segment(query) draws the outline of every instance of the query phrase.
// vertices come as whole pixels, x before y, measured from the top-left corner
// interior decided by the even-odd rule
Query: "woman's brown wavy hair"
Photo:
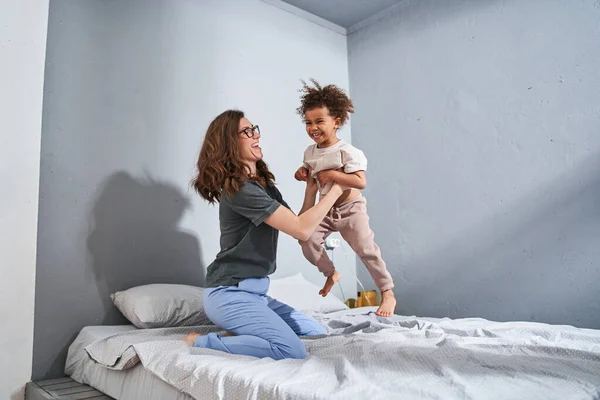
[[[264,186],[274,186],[275,178],[268,168],[267,164],[262,160],[256,161],[256,176],[250,176],[251,172],[249,168],[242,160],[239,148],[240,133],[239,128],[240,119],[244,118],[244,112],[237,110],[227,110],[215,118],[208,127],[199,155],[197,163],[197,175],[192,181],[192,186],[205,200],[212,204],[219,202],[223,193],[230,196],[238,192],[244,181],[249,179],[257,182]]]

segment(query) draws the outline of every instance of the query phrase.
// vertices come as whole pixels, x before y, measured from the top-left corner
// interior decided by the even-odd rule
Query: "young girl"
[[[296,111],[304,118],[307,134],[315,143],[305,150],[303,164],[295,173],[295,179],[302,181],[316,179],[321,197],[325,196],[334,183],[348,188],[339,198],[316,230],[308,240],[300,242],[305,257],[328,278],[320,294],[325,297],[341,276],[322,247],[325,240],[332,232],[339,232],[363,262],[381,293],[382,301],[376,315],[388,317],[393,314],[396,302],[392,289],[394,285],[391,275],[387,270],[379,248],[374,241],[374,234],[370,228],[365,199],[359,191],[366,187],[365,171],[368,164],[363,152],[337,137],[337,131],[354,111],[353,103],[343,90],[333,85],[322,87],[313,79],[314,87],[309,87],[305,82],[302,90],[301,105]],[[301,214],[315,203],[305,201]]]

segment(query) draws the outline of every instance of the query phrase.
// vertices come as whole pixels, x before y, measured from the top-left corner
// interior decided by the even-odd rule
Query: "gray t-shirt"
[[[264,189],[260,184],[249,180],[232,196],[223,195],[219,204],[219,216],[221,236],[220,241],[221,249],[213,263],[208,266],[205,287],[232,286],[245,279],[250,278],[264,277],[275,272],[278,235],[279,231],[263,222],[282,205],[289,208],[278,189],[274,186],[268,186]]]

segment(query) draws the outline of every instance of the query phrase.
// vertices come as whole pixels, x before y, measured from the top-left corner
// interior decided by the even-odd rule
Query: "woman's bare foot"
[[[381,293],[382,300],[381,304],[377,310],[376,313],[377,316],[390,317],[394,312],[396,304],[396,300],[393,292],[391,289],[385,291]]]
[[[334,270],[334,273],[328,277],[325,283],[323,288],[318,293],[324,297],[328,294],[336,282],[338,282],[341,277],[341,274],[336,270]]]
[[[188,346],[193,347],[194,345],[195,340],[200,336],[202,336],[202,335],[195,333],[189,333],[185,338],[179,339],[185,342]]]

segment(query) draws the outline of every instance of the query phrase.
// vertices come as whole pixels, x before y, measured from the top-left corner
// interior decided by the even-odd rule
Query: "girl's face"
[[[316,143],[319,148],[329,147],[339,141],[336,135],[338,129],[340,125],[340,120],[331,116],[327,107],[324,106],[306,111],[304,117],[307,133],[312,140]]]
[[[241,118],[238,131],[239,135],[239,147],[242,159],[246,163],[254,164],[263,158],[262,148],[259,146],[260,134],[258,126],[251,124],[247,118]]]

